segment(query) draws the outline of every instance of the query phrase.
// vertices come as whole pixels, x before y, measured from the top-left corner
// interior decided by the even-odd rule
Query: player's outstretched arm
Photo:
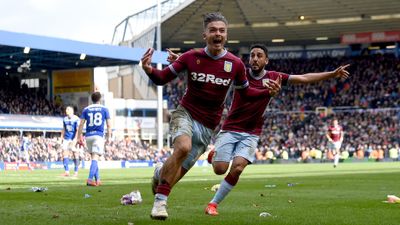
[[[248,87],[234,89],[242,96],[251,99],[258,99],[265,98],[269,96],[269,91],[268,93],[267,89],[259,89],[253,88],[249,86],[246,86]]]
[[[152,56],[154,52],[154,50],[153,48],[149,48],[144,54],[141,59],[142,65],[142,67],[146,74],[150,74],[152,72],[153,68],[151,65]]]
[[[301,75],[294,75],[290,76],[288,80],[290,84],[305,84],[317,82],[332,78],[335,78],[346,79],[349,77],[349,73],[347,69],[350,65],[351,64],[346,64],[348,65],[341,66],[334,70],[335,71],[316,73],[309,73]]]
[[[161,71],[152,67],[151,65],[151,61],[154,50],[153,48],[149,48],[144,54],[141,59],[142,65],[142,67],[145,72],[153,82],[157,85],[163,85],[174,79],[176,77],[175,75],[168,67]]]

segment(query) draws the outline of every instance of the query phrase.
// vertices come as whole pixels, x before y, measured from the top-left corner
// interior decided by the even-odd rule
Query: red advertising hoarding
[[[393,42],[400,41],[400,31],[387,31],[383,32],[369,32],[361,33],[347,34],[343,34],[341,38],[341,43],[344,44],[359,44],[364,43],[385,42]]]

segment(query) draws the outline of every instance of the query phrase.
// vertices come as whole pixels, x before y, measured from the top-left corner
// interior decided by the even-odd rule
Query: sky
[[[111,42],[115,26],[128,16],[138,12],[151,6],[156,4],[158,0],[0,0],[0,30],[62,38],[80,41],[103,44],[110,44]]]

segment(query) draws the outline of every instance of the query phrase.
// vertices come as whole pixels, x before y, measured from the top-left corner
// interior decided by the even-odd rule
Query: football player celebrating
[[[232,159],[232,164],[228,173],[225,178],[221,181],[220,186],[213,198],[208,204],[205,210],[206,214],[214,216],[218,215],[217,206],[224,199],[237,183],[241,174],[247,165],[251,163],[255,160],[255,153],[264,122],[264,113],[270,101],[273,96],[271,94],[268,98],[252,100],[251,101],[235,92],[232,104],[227,116],[217,137],[215,145],[215,151],[210,151],[208,158],[209,162],[212,163],[214,171],[217,175],[225,174],[229,167],[230,162]],[[255,44],[250,47],[250,56],[249,60],[250,68],[247,74],[250,86],[259,89],[278,83],[278,85],[297,84],[307,84],[317,82],[331,78],[346,78],[350,75],[346,69],[349,65],[341,66],[334,71],[317,73],[309,73],[301,75],[289,75],[284,73],[273,71],[268,71],[264,69],[268,62],[268,52],[266,46],[262,44]]]
[[[144,54],[141,60],[143,69],[153,82],[158,85],[163,85],[174,79],[181,71],[187,71],[188,78],[187,89],[178,107],[172,114],[170,125],[174,148],[174,152],[166,161],[161,169],[156,169],[153,182],[155,198],[150,218],[164,220],[169,216],[166,209],[169,194],[172,188],[196,162],[200,155],[204,153],[210,141],[213,131],[220,122],[224,104],[229,89],[232,84],[239,93],[253,99],[269,97],[269,91],[265,88],[261,90],[249,88],[244,65],[240,59],[227,51],[224,47],[227,37],[228,22],[221,13],[208,13],[204,16],[203,27],[203,38],[206,43],[206,47],[202,49],[189,51],[180,56],[177,60],[161,71],[151,67],[151,60],[154,50],[150,49]]]

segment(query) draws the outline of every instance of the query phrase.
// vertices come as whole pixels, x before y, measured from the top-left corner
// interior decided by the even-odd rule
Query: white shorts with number
[[[99,155],[103,155],[104,153],[104,148],[105,142],[103,137],[97,136],[88,136],[90,137],[86,137],[87,151],[90,153],[95,153]]]
[[[24,151],[20,151],[19,154],[20,159],[25,160],[23,161],[28,162],[30,158],[29,155],[28,151],[26,150]]]

